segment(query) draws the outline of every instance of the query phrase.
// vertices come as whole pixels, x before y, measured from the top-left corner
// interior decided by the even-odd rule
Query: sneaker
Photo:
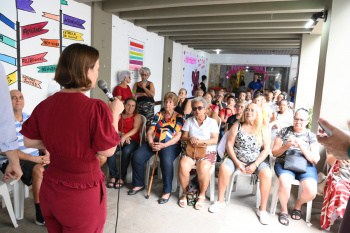
[[[270,223],[270,219],[268,215],[267,211],[260,211],[258,208],[256,212],[256,213],[259,218],[261,224],[266,225],[268,225]]]
[[[217,212],[225,207],[225,202],[222,203],[218,201],[217,201],[209,207],[209,212],[213,213]]]
[[[45,222],[43,218],[42,220],[40,219],[35,218],[35,224],[40,226],[44,226],[45,224]]]

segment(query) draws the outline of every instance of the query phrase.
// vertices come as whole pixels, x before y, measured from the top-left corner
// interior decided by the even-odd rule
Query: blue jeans
[[[122,147],[122,148],[121,169],[119,177],[120,179],[124,180],[126,176],[127,170],[128,167],[130,162],[131,154],[133,152],[138,148],[139,144],[138,142],[131,140],[130,139],[130,144],[126,145]],[[119,146],[118,146],[115,152],[111,157],[107,157],[107,161],[109,169],[110,177],[110,178],[114,178],[116,179],[118,178],[118,174],[116,166],[117,166],[116,161],[116,156],[120,149]]]
[[[175,144],[162,149],[158,153],[163,179],[163,193],[170,193],[172,189],[173,169],[173,163],[176,158],[179,154],[181,150],[180,144]],[[152,149],[147,142],[140,147],[136,150],[132,157],[133,179],[133,185],[136,187],[140,187],[144,186],[144,165],[156,152],[151,150]]]

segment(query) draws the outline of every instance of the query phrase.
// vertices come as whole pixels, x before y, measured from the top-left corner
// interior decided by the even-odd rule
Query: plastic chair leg
[[[275,215],[278,199],[278,193],[279,183],[279,179],[276,177],[274,184],[274,186],[272,194],[271,204],[270,209],[270,213],[273,215]]]
[[[229,184],[228,185],[226,189],[225,200],[228,204],[230,202],[231,196],[233,189],[234,185],[234,181],[235,177],[233,173],[230,178]]]
[[[10,216],[12,222],[15,228],[19,227],[18,226],[14,212],[13,208],[12,207],[11,201],[8,190],[6,183],[0,182],[0,194],[2,197],[3,204],[6,203],[7,209]]]
[[[260,181],[258,180],[255,186],[256,194],[255,192],[256,198],[256,208],[258,209],[260,206],[261,202],[261,198],[260,185]]]
[[[14,184],[14,210],[17,221],[23,219],[24,215],[24,206],[25,186],[21,180],[20,180]]]

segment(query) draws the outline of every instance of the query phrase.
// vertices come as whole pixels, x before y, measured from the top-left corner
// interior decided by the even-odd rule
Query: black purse
[[[288,149],[286,152],[285,160],[284,165],[284,169],[289,170],[295,172],[302,173],[306,173],[307,165],[307,160],[303,154],[301,150],[292,149]]]

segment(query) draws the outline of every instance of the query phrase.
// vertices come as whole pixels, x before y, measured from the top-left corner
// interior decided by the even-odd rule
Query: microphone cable
[[[123,112],[121,115],[121,128],[120,133],[121,131],[120,140],[120,148],[119,153],[120,157],[119,166],[119,179],[118,177],[117,182],[118,184],[118,179],[120,180],[121,175],[122,163],[121,164],[122,156],[122,143],[121,145],[122,140],[123,130]],[[119,183],[118,195],[117,202],[117,209],[116,220],[115,229],[115,233],[117,233],[118,220],[119,214],[119,205],[120,195],[121,187],[120,189],[121,183]]]

